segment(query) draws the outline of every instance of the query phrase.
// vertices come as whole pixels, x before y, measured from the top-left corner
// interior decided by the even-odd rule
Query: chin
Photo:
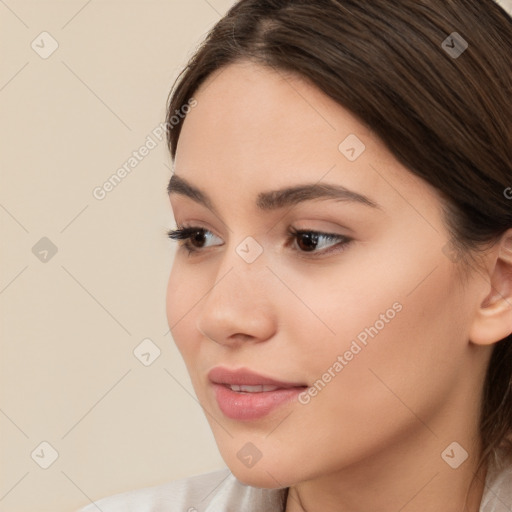
[[[230,466],[231,471],[236,478],[242,483],[246,485],[258,488],[271,489],[277,489],[287,487],[291,484],[287,481],[283,481],[280,474],[272,471],[268,472],[263,467],[257,468],[256,467],[250,468],[240,468],[240,464],[235,464],[235,467]]]
[[[238,458],[237,453],[231,451],[228,453],[221,453],[222,457],[232,473],[241,483],[254,487],[269,489],[276,489],[288,487],[308,478],[307,476],[299,474],[301,469],[295,462],[291,462],[293,467],[289,468],[275,462],[283,459],[285,456],[278,458],[271,456],[265,457],[264,453],[261,457],[252,467],[248,467]]]

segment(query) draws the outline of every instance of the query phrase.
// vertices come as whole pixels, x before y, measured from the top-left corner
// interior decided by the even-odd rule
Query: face
[[[442,218],[440,198],[431,187],[398,163],[375,135],[344,109],[306,81],[249,63],[236,63],[213,74],[195,95],[198,104],[188,113],[179,139],[170,201],[178,228],[194,228],[177,248],[168,286],[167,313],[172,335],[184,359],[194,387],[226,463],[241,481],[261,487],[280,487],[338,472],[409,442],[424,443],[440,453],[451,439],[450,420],[469,414],[457,398],[474,390],[474,382],[467,379],[475,365],[467,339],[473,303],[470,283],[462,286],[446,245],[450,238]],[[439,436],[431,435],[435,425]]]

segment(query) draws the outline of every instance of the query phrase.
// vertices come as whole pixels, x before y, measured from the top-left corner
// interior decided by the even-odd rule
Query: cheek
[[[356,288],[356,280],[346,280],[345,292],[335,291],[325,294],[316,304],[318,313],[335,332],[316,345],[314,350],[306,348],[303,364],[307,368],[310,382],[318,382],[318,395],[311,400],[317,418],[331,417],[328,423],[355,433],[364,431],[361,425],[366,424],[371,432],[375,421],[382,424],[382,435],[386,428],[386,418],[394,418],[390,430],[402,422],[417,422],[411,410],[426,420],[450,395],[450,390],[456,386],[456,381],[463,378],[461,363],[467,343],[468,320],[456,313],[461,306],[463,295],[448,265],[439,265],[435,272],[419,286],[414,288],[421,279],[415,269],[401,267],[401,273],[386,274],[379,284],[371,289]],[[336,418],[343,418],[342,422],[336,422]],[[308,341],[302,336],[304,346]],[[308,333],[313,336],[313,329]]]
[[[406,409],[399,399],[428,416],[455,384],[455,380],[463,378],[460,362],[466,349],[469,320],[464,314],[464,291],[460,288],[455,271],[446,258],[440,257],[434,250],[428,255],[412,255],[405,261],[386,256],[383,260],[360,265],[361,272],[341,273],[339,280],[318,275],[302,287],[304,297],[308,304],[310,313],[297,300],[286,314],[290,315],[287,325],[294,325],[291,338],[301,342],[301,366],[306,370],[309,383],[320,380],[318,397],[312,398],[317,414],[353,419],[353,429],[359,428],[366,414],[379,421],[395,407]],[[290,286],[297,286],[299,281],[289,274]],[[301,320],[292,323],[292,316]]]
[[[300,305],[310,320],[301,325],[312,333],[323,334],[330,340],[327,345],[338,351],[349,349],[352,341],[356,339],[377,346],[386,345],[386,350],[409,351],[419,347],[414,341],[429,337],[433,338],[429,346],[441,345],[445,350],[444,340],[460,332],[467,320],[459,316],[456,322],[454,316],[457,310],[464,310],[463,300],[464,294],[460,288],[455,270],[448,260],[441,254],[443,239],[432,239],[428,245],[419,244],[409,247],[384,240],[370,251],[363,247],[350,253],[334,273],[332,268],[318,269],[316,273],[310,272],[307,281],[302,273],[288,274],[288,281],[294,289],[300,289],[311,314],[300,304],[294,305],[295,315]],[[403,248],[399,251],[395,248],[399,246]]]
[[[200,287],[199,279],[194,279],[194,273],[188,271],[175,260],[170,274],[167,287],[166,302],[166,311],[168,324],[174,341],[179,350],[182,354],[188,367],[189,354],[194,354],[194,339],[193,334],[194,316],[199,300],[205,293]]]

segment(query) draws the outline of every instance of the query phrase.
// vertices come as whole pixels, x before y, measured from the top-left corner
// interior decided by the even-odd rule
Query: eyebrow
[[[276,190],[258,193],[256,204],[259,209],[266,211],[275,210],[295,205],[301,202],[318,199],[330,199],[334,200],[358,203],[372,208],[381,209],[381,206],[363,195],[350,190],[340,185],[315,183],[311,184],[301,184]],[[173,174],[169,182],[167,189],[168,194],[177,194],[185,196],[206,207],[216,213],[213,203],[207,194],[178,175]]]

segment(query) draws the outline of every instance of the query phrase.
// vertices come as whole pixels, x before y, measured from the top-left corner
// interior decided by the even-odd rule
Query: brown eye
[[[301,250],[306,251],[314,251],[318,244],[318,233],[310,232],[303,233],[299,233],[297,237],[297,244]]]
[[[174,230],[170,230],[168,233],[168,237],[172,239],[180,242],[181,247],[185,248],[190,253],[196,251],[198,252],[209,246],[222,245],[222,244],[211,243],[216,238],[220,240],[220,238],[215,235],[210,231],[206,229],[198,227],[185,227]]]
[[[294,249],[300,253],[311,253],[312,256],[318,256],[335,251],[343,250],[352,240],[352,239],[343,235],[305,230],[297,230],[292,227],[289,231],[289,240],[294,243]]]
[[[207,238],[204,230],[197,230],[195,231],[190,233],[190,239],[189,237],[190,244],[197,248],[201,248],[204,243],[206,242]]]

